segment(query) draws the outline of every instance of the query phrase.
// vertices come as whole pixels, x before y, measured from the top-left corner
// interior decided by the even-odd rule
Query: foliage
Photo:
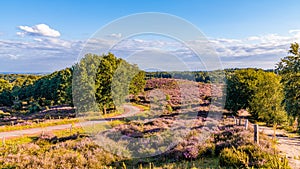
[[[280,168],[289,169],[288,162],[287,164],[287,159],[283,158],[279,155],[277,150],[273,148],[271,140],[264,134],[260,134],[260,145],[255,144],[253,141],[253,131],[245,130],[243,128],[236,127],[227,129],[226,128],[214,134],[214,142],[216,145],[216,155],[219,155],[220,159],[220,167],[239,168]]]
[[[214,71],[180,71],[160,72],[161,71],[153,72],[146,72],[146,76],[145,74],[147,80],[154,78],[165,78],[172,79],[170,78],[179,79],[194,81],[198,82],[209,83],[214,82],[212,83],[219,82],[223,83],[225,80],[225,72],[222,70],[216,70]]]
[[[1,92],[0,95],[0,105],[5,106],[9,106],[13,105],[13,97],[10,90],[5,90]]]
[[[100,107],[104,112],[107,109],[115,109],[116,105],[115,104],[119,105],[124,102],[128,94],[132,94],[136,96],[143,91],[145,84],[145,73],[139,69],[136,65],[131,65],[124,60],[116,57],[110,53],[109,54],[100,56],[96,55],[88,54],[78,63],[71,67],[42,76],[9,74],[10,75],[0,75],[0,106],[11,106],[17,110],[23,111],[36,112],[42,109],[42,108],[57,105],[73,105],[73,101],[80,104],[76,107],[81,111],[97,111]],[[21,102],[28,102],[30,105],[22,105]],[[114,94],[119,97],[112,98],[113,93]],[[112,86],[112,82],[116,82],[114,87]],[[91,103],[96,103],[95,105],[91,105]],[[123,87],[127,84],[127,88]]]
[[[238,148],[233,147],[231,148],[226,148],[221,152],[220,157],[220,166],[223,166],[237,168],[275,168],[290,169],[289,165],[288,164],[288,160],[285,158],[281,158],[278,154],[270,152],[264,150],[260,147],[256,145],[248,145],[246,146],[242,146]]]
[[[12,87],[10,83],[9,82],[9,81],[2,79],[0,79],[0,92],[2,92],[4,90],[10,90]]]
[[[21,75],[17,76],[12,80],[11,85],[13,86],[11,90],[7,90],[0,93],[0,103],[7,106],[12,106],[14,102],[19,105],[19,100],[35,102],[31,107],[30,111],[37,111],[41,109],[41,106],[50,106],[51,101],[53,101],[53,104],[59,105],[62,104],[71,104],[72,102],[71,84],[72,74],[72,70],[68,68],[63,70],[54,72],[54,73],[40,77],[41,76],[27,75],[29,76]],[[20,107],[17,105],[13,107]]]
[[[278,63],[276,71],[283,77],[282,82],[284,85],[285,101],[286,109],[289,115],[290,115],[294,117],[300,117],[300,87],[300,53],[299,44],[297,43],[292,43],[290,47],[289,53],[292,55],[290,55],[285,57]]]
[[[125,100],[128,94],[132,94],[136,95],[143,91],[145,84],[144,72],[140,70],[136,65],[132,65],[120,58],[116,58],[111,52],[106,55],[98,56],[99,55],[88,54],[83,58],[82,58],[80,62],[74,66],[74,82],[73,86],[74,102],[79,112],[94,111],[102,110],[103,114],[107,114],[107,110],[115,110],[117,106],[121,105]],[[90,104],[95,102],[95,105]]]
[[[41,110],[42,109],[40,105],[38,105],[40,104],[36,102],[32,102],[29,106],[28,109],[30,113],[33,113]]]
[[[96,71],[98,66],[100,62],[100,57],[96,55],[90,54],[86,54],[80,61],[73,66],[74,71],[73,74],[72,89],[74,106],[77,107],[77,111],[80,112],[94,111],[98,111],[98,109],[97,105],[92,103],[96,103],[95,93],[96,91],[95,81]]]
[[[253,117],[257,120],[265,121],[268,123],[280,123],[286,121],[286,114],[283,107],[282,102],[284,98],[283,92],[283,87],[280,82],[280,77],[272,72],[266,72],[261,70],[247,69],[242,70],[237,70],[228,76],[227,85],[227,97],[225,107],[227,109],[236,112],[241,109],[248,109]]]
[[[21,86],[24,82],[25,81],[34,81],[40,78],[43,75],[33,74],[0,74],[0,79],[3,79],[8,81],[12,84],[14,85],[12,86]]]
[[[232,149],[226,148],[223,150],[222,151],[220,155],[220,165],[222,166],[238,168],[246,168],[248,167],[249,159],[247,155],[244,151],[238,151],[233,147]]]

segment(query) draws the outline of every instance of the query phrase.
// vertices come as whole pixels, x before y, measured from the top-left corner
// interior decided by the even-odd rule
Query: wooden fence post
[[[243,119],[239,118],[239,127],[241,124],[242,120]]]
[[[248,119],[245,119],[245,130],[248,130]]]
[[[236,119],[234,115],[233,117],[233,123],[235,123],[235,119]]]
[[[70,129],[70,133],[72,133],[72,127],[73,125],[71,123]]]
[[[259,125],[258,124],[254,124],[254,142],[258,144],[259,144]]]

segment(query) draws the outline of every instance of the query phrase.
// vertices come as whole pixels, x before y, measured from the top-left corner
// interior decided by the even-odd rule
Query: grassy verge
[[[101,115],[101,118],[108,118],[120,115],[124,113],[124,111],[117,111],[103,115]]]
[[[1,140],[0,145],[2,147],[4,142],[6,146],[15,145],[21,144],[30,143],[32,142],[41,135],[40,132],[39,134],[29,135],[27,135],[19,137],[8,138],[4,140]],[[70,136],[70,135],[79,133],[80,134],[85,134],[85,132],[83,128],[79,127],[74,127],[71,132],[70,129],[59,130],[53,131],[51,133],[58,137],[65,137]]]
[[[77,118],[72,118],[74,119],[62,119],[48,120],[44,122],[38,123],[33,123],[29,125],[23,125],[5,126],[0,126],[0,132],[5,132],[17,130],[21,130],[34,128],[47,127],[51,126],[69,124],[76,123],[80,122],[81,119]],[[86,117],[86,120],[90,120],[102,118],[109,118],[124,114],[124,110],[119,110],[112,113],[107,114],[99,116],[90,116]],[[144,110],[149,109],[148,107],[142,105],[134,104],[133,105],[140,108]]]
[[[92,125],[83,127],[76,127],[72,128],[72,130],[69,129],[57,130],[49,132],[45,132],[47,133],[51,133],[56,136],[59,137],[66,137],[75,134],[91,134],[103,131],[107,129],[112,128],[118,125],[125,123],[124,121],[116,120],[115,121],[107,122],[99,124]],[[0,140],[0,146],[3,146],[4,141],[5,143],[5,145],[14,145],[18,144],[29,143],[31,142],[39,136],[40,136],[40,133],[32,135],[27,135],[19,137],[8,138],[4,140]]]
[[[44,122],[38,123],[33,123],[29,125],[22,125],[6,126],[1,126],[0,128],[0,132],[4,132],[17,130],[21,130],[35,128],[45,127],[59,125],[75,123],[79,122],[79,120],[78,118],[74,118],[72,119],[66,119],[52,120],[48,120]]]
[[[141,109],[145,111],[150,110],[150,107],[148,106],[143,105],[135,103],[131,103],[132,105]]]

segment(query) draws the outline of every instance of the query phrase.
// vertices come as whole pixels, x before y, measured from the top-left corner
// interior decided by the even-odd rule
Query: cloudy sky
[[[207,1],[197,0],[186,1],[172,0],[156,1],[144,0],[116,1],[118,0],[88,1],[61,1],[57,0],[47,1],[29,0],[25,1],[9,0],[2,0],[0,4],[0,72],[49,72],[61,69],[71,65],[76,62],[82,51],[101,29],[119,18],[136,13],[151,12],[167,13],[179,17],[196,26],[208,40],[207,42],[214,50],[215,54],[219,57],[224,68],[235,67],[242,67],[273,68],[280,58],[287,55],[289,44],[300,40],[300,1],[296,0],[283,1],[279,0],[249,0],[245,1],[237,0],[226,1],[218,0]],[[143,60],[152,64],[149,60],[155,60],[161,63],[166,63],[174,56],[179,60],[184,59],[196,69],[201,69],[200,63],[195,60],[195,55],[191,49],[179,42],[171,38],[161,37],[160,35],[150,36],[146,35],[127,37],[121,31],[117,31],[107,34],[107,39],[100,39],[95,43],[97,48],[106,48],[114,46],[112,50],[118,57],[128,57],[128,53],[135,51],[133,56],[127,59],[132,62],[135,60]],[[196,39],[189,41],[190,45],[201,46]],[[141,20],[141,25],[148,20]],[[130,24],[125,27],[130,30]],[[143,66],[142,61],[138,65]],[[179,24],[178,27],[185,27]]]

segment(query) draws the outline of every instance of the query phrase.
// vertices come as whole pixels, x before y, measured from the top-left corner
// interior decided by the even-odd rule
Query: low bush
[[[220,161],[219,159],[220,166],[223,166],[237,168],[246,168],[248,167],[249,159],[248,155],[243,151],[236,150],[233,146],[233,148],[225,148],[225,149],[221,151],[220,156]]]
[[[110,153],[105,151],[91,140],[90,138],[85,138],[74,140],[70,140],[63,142],[55,144],[51,144],[44,138],[39,138],[38,142],[18,145],[6,146],[0,147],[0,168],[45,168],[49,169],[60,168],[103,168],[116,160],[116,156]]]
[[[229,148],[226,148],[222,150],[219,157],[220,157],[219,162],[222,167],[243,168],[270,168],[290,169],[287,159],[285,158],[280,157],[276,152],[270,152],[264,149],[257,145],[249,145],[245,146],[242,146],[238,148],[237,149],[233,147]]]

